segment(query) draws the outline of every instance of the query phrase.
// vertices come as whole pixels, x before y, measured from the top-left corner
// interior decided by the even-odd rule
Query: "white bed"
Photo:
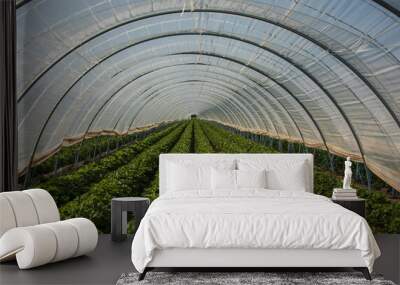
[[[154,201],[140,224],[132,245],[132,261],[137,270],[142,273],[141,280],[148,269],[156,267],[329,267],[354,267],[362,270],[366,278],[370,278],[369,273],[372,269],[374,261],[381,254],[367,223],[363,218],[321,196],[313,194],[313,156],[308,154],[164,154],[160,156],[160,197]],[[267,179],[275,190],[254,188],[236,189],[179,189],[171,189],[171,179],[176,179],[169,168],[173,165],[179,164],[187,166],[198,165],[209,167],[219,167],[221,161],[226,164],[232,161],[235,169],[263,165],[273,174]],[[294,189],[276,190],[280,187],[290,187]],[[188,174],[183,173],[181,177],[183,181]],[[300,173],[298,164],[302,167]],[[297,172],[293,173],[296,166]]]

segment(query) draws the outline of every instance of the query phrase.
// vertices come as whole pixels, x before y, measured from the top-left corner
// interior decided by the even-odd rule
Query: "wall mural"
[[[21,189],[36,187],[48,190],[56,200],[63,218],[86,217],[92,220],[101,232],[110,232],[110,198],[121,196],[144,196],[154,200],[158,195],[158,158],[160,153],[247,153],[306,152],[315,154],[314,192],[331,198],[333,188],[342,186],[344,157],[351,156],[354,184],[360,197],[367,199],[367,218],[374,232],[400,233],[400,161],[399,144],[397,111],[400,70],[398,66],[398,42],[393,44],[398,23],[367,1],[354,0],[360,13],[352,16],[346,3],[333,3],[326,0],[311,12],[304,0],[291,5],[289,1],[236,1],[244,5],[227,5],[228,1],[120,1],[114,0],[70,1],[32,0],[17,2],[17,79],[19,135],[19,184]],[[368,25],[359,19],[359,15],[369,15]],[[290,13],[280,14],[290,8]]]

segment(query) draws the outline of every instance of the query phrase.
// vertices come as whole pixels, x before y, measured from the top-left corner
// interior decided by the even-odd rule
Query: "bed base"
[[[340,268],[352,268],[363,273],[364,277],[368,280],[372,279],[359,250],[354,250],[344,249],[340,250],[326,249],[266,249],[224,248],[217,249],[213,248],[200,249],[198,248],[168,248],[170,249],[155,250],[151,261],[139,276],[139,280],[143,280],[148,271],[156,269],[175,269],[188,270],[199,269],[207,271],[215,271],[219,269],[231,270],[236,272],[251,271],[259,271],[283,269],[286,271],[297,270],[301,269],[305,271],[309,270],[313,271],[333,270]]]
[[[268,272],[272,270],[275,271],[284,271],[289,272],[295,270],[293,269],[304,271],[323,271],[328,268],[293,268],[295,267],[287,268],[242,268],[222,268],[218,267],[208,268],[202,267],[204,268],[194,268],[190,267],[180,268],[169,268],[159,267],[161,268],[153,267],[146,267],[143,272],[139,274],[138,281],[142,281],[145,277],[147,272],[154,270],[160,269],[164,269],[167,271],[175,270],[178,269],[178,271],[190,271],[213,272],[217,271],[238,272]],[[366,280],[372,280],[371,276],[367,267],[351,267],[348,269],[352,269],[356,271],[360,271],[363,275]],[[337,269],[342,269],[341,267]]]

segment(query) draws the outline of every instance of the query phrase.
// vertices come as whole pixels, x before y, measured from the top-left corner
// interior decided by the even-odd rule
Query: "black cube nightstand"
[[[150,204],[150,200],[148,198],[138,197],[121,197],[119,198],[113,198],[111,202],[111,236],[113,241],[124,241],[127,237],[127,213],[129,212],[133,213],[138,227],[140,222],[144,216]]]
[[[340,205],[345,208],[352,211],[365,218],[366,214],[366,200],[361,198],[354,198],[352,199],[341,199],[343,200],[337,199],[332,199],[333,202]]]

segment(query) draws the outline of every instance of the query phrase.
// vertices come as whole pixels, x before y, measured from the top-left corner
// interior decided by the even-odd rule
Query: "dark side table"
[[[366,200],[361,198],[356,198],[352,199],[332,199],[333,202],[340,205],[345,208],[352,211],[365,218],[366,216]]]
[[[126,239],[127,235],[127,216],[128,212],[132,213],[135,218],[137,227],[144,216],[150,204],[150,200],[148,198],[138,197],[121,197],[119,198],[113,198],[111,202],[111,237],[113,241],[122,241]]]

